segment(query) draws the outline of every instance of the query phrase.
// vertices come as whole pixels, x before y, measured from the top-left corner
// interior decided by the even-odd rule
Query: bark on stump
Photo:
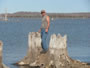
[[[44,54],[40,54],[41,50],[42,50],[41,45],[41,37],[40,33],[36,32],[31,32],[30,34],[29,32],[28,38],[29,36],[28,41],[28,49],[27,56],[23,57],[25,58],[15,64],[19,65],[23,65],[36,66],[40,66],[41,68],[45,67],[46,68],[90,68],[86,63],[83,63],[79,61],[73,60],[68,56],[67,47],[67,38],[66,34],[63,38],[59,33],[56,37],[56,34],[51,35],[50,43],[49,44],[49,48],[48,52]]]
[[[2,63],[2,57],[3,45],[2,41],[0,41],[0,68],[9,68],[7,66]]]

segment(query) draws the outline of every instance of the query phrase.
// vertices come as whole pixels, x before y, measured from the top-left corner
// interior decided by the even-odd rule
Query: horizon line
[[[86,12],[82,11],[83,12],[79,11],[81,12],[45,12],[48,13],[90,13],[90,12]],[[38,11],[22,11],[10,12],[7,11],[7,13],[11,13],[14,14],[12,13],[24,12],[34,12],[41,13]],[[1,12],[3,13],[0,13],[1,14],[5,14],[5,12]]]

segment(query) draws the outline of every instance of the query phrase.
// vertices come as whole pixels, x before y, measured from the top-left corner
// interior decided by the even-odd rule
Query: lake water
[[[22,68],[17,66],[11,65],[14,63],[18,61],[26,56],[28,45],[28,36],[29,32],[37,32],[39,30],[41,23],[41,19],[37,19],[23,18],[10,18],[9,21],[0,21],[0,40],[2,40],[4,45],[3,48],[3,60],[4,64],[5,64],[11,68]],[[60,18],[62,19],[55,19],[52,21],[51,22],[49,32],[49,36],[50,38],[50,35],[54,33],[56,34],[60,33],[63,37],[66,33],[67,37],[67,43],[69,56],[73,59],[79,60],[83,62],[89,62],[90,64],[90,19],[66,19]],[[49,38],[47,39],[49,40]]]

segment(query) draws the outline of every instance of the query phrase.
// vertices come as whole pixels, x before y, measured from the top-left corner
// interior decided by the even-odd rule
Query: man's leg
[[[47,41],[46,43],[47,35],[48,35],[45,31],[45,29],[43,29],[41,33],[42,37],[42,47],[44,51],[47,51],[48,50]]]

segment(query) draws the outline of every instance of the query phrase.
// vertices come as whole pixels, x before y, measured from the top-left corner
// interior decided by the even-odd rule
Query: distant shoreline
[[[90,13],[47,13],[50,17],[51,18],[90,18]],[[8,17],[18,17],[31,18],[41,18],[41,16],[40,12],[18,12],[14,13],[7,13]],[[4,14],[0,14],[0,16],[4,17],[6,15]]]

